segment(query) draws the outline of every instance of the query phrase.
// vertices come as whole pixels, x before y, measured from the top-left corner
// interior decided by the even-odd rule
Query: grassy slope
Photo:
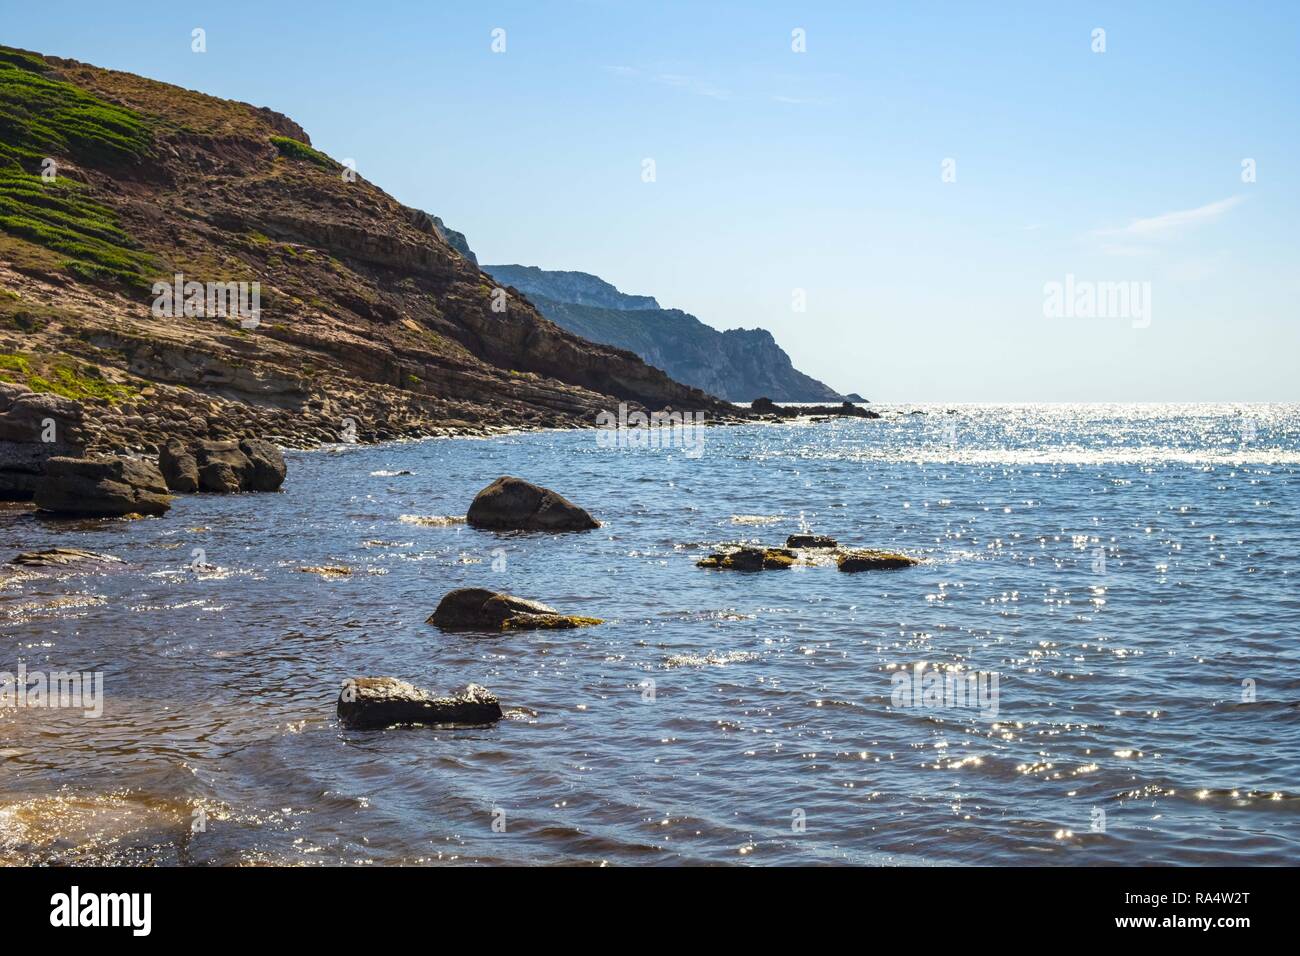
[[[21,242],[30,243],[60,254],[61,266],[83,279],[145,285],[152,265],[149,256],[121,229],[114,211],[90,197],[83,185],[57,173],[61,163],[113,169],[139,160],[148,153],[152,137],[142,116],[91,95],[73,85],[50,76],[47,64],[37,57],[0,46],[0,231]],[[15,259],[24,259],[21,248],[10,242]],[[48,181],[40,173],[48,171],[54,174]]]

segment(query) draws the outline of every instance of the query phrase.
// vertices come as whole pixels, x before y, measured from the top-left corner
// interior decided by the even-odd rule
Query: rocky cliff
[[[796,369],[770,333],[762,329],[736,329],[720,332],[681,310],[663,309],[653,297],[626,295],[598,277],[580,272],[548,271],[521,265],[491,265],[483,267],[494,279],[523,293],[544,315],[562,327],[585,338],[629,350],[675,379],[731,401],[747,402],[761,396],[780,401],[801,402],[840,401],[848,397]]]
[[[424,211],[412,209],[312,147],[307,132],[279,113],[76,62],[0,47],[0,366],[1,442],[16,457],[14,429],[77,420],[76,441],[94,451],[154,451],[166,437],[218,439],[258,433],[293,446],[518,427],[587,425],[618,401],[727,414],[731,407],[677,382],[628,352],[583,340],[544,318],[523,297],[496,295],[496,282],[480,272],[461,236]],[[65,399],[56,415],[42,415],[31,393]]]

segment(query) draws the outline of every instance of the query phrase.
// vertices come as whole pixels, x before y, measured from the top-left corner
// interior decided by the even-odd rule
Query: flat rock
[[[337,716],[345,726],[356,729],[378,729],[398,725],[423,725],[446,724],[478,725],[489,724],[502,718],[502,712],[498,699],[483,687],[472,683],[455,696],[440,698],[405,681],[391,677],[361,677],[346,681],[337,702]]]
[[[75,548],[52,548],[38,551],[24,552],[11,559],[10,563],[16,565],[41,568],[64,567],[81,564],[122,563],[120,559],[113,556]]]
[[[707,568],[748,571],[789,569],[796,561],[796,556],[787,548],[742,547],[736,550],[715,552],[697,562],[697,566]]]
[[[34,494],[34,502],[40,510],[62,515],[96,517],[114,517],[132,514],[161,515],[169,509],[172,500],[158,467],[148,460],[129,458],[80,458],[54,457],[45,462],[45,473]]]
[[[567,629],[603,623],[599,618],[567,615],[542,603],[480,588],[461,588],[447,593],[427,621],[445,631],[482,631],[497,632],[506,630]]]
[[[792,549],[837,548],[838,544],[834,537],[802,533],[791,535],[787,538],[786,547]]]
[[[885,551],[860,549],[845,552],[838,558],[838,569],[843,572],[853,572],[896,569],[913,566],[920,563],[918,559],[906,555]]]
[[[559,532],[589,530],[600,526],[588,512],[555,492],[515,477],[503,476],[479,492],[472,503],[467,514],[467,523],[474,527],[491,530],[518,530]]]

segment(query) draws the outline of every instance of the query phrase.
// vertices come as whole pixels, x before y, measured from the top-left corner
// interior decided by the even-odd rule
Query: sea
[[[879,405],[882,416],[664,430],[652,436],[562,430],[292,452],[282,493],[181,496],[161,519],[66,520],[40,516],[27,505],[0,505],[0,563],[25,550],[72,546],[116,556],[122,563],[30,575],[0,572],[0,671],[12,677],[0,706],[0,862],[21,864],[296,865],[588,864],[629,865],[1099,865],[1293,864],[1300,855],[1300,406],[1275,404]],[[339,691],[348,678],[385,674],[443,694],[476,682],[499,696],[506,718],[491,726],[346,730],[335,717]],[[556,489],[601,520],[599,530],[558,535],[475,531],[463,522],[474,493],[503,474]],[[425,622],[446,591],[485,586],[605,621],[591,628],[494,635],[446,634]],[[830,559],[755,574],[695,566],[720,544],[780,544],[801,530],[835,537],[842,546],[898,550],[922,561],[904,569],[843,574]],[[23,700],[18,674],[29,688],[61,672],[85,677],[78,700]]]

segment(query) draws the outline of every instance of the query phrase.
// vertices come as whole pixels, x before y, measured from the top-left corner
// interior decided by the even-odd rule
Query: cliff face
[[[620,350],[582,340],[544,318],[523,297],[500,298],[460,236],[427,213],[404,206],[360,176],[312,148],[306,131],[278,113],[71,61],[0,47],[0,382],[14,395],[30,390],[64,397],[84,408],[86,441],[93,450],[152,450],[163,436],[224,438],[255,431],[294,446],[340,440],[341,433],[365,440],[510,427],[588,425],[619,400],[722,414],[730,408]],[[212,289],[239,282],[261,298],[257,321],[214,304]],[[197,302],[161,303],[158,283],[171,284],[199,282]]]
[[[573,271],[544,270],[533,266],[511,265],[484,266],[484,269],[498,281],[510,285],[529,296],[537,295],[560,303],[624,311],[633,310],[660,310],[660,305],[654,297],[624,294],[613,285],[591,274]]]
[[[545,316],[562,327],[585,338],[629,350],[675,379],[731,401],[750,401],[761,396],[788,402],[842,401],[844,397],[820,381],[797,371],[768,331],[737,329],[720,332],[681,310],[662,309],[653,297],[625,295],[600,278],[580,272],[554,272],[518,265],[488,265],[483,269],[498,281],[525,294]]]

